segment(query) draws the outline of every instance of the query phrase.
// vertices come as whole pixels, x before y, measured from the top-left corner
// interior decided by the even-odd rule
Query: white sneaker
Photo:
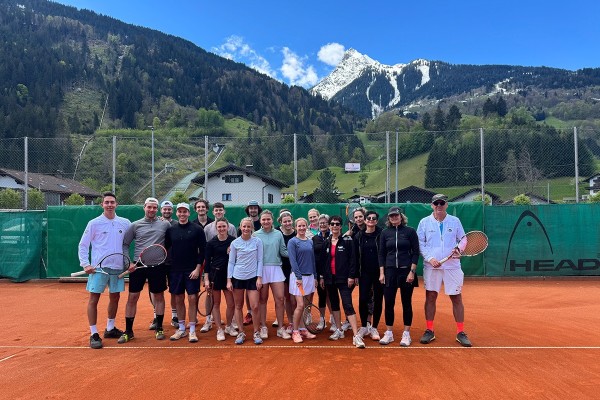
[[[364,327],[361,327],[358,331],[356,336],[360,337],[361,339],[365,337],[364,336],[368,334],[369,331],[368,328]]]
[[[336,326],[335,322],[332,322],[330,328],[330,332],[335,332],[337,330],[337,326]]]
[[[179,340],[180,339],[186,336],[187,336],[187,332],[184,330],[180,330],[178,329],[170,338],[171,341]]]
[[[371,339],[375,341],[379,341],[380,339],[380,335],[377,329],[372,327],[370,331],[370,333]]]
[[[347,320],[343,322],[342,325],[341,329],[345,332],[346,331],[349,329],[350,329],[351,326],[348,320]]]
[[[365,348],[365,345],[363,339],[359,335],[355,335],[353,338],[353,344],[358,348]]]
[[[217,341],[223,341],[227,338],[225,338],[225,333],[223,329],[218,329],[216,335]]]
[[[411,338],[410,333],[409,331],[404,331],[400,342],[400,346],[406,347],[410,346],[412,342]]]
[[[293,325],[290,323],[285,329],[286,333],[290,335],[292,334],[293,330]]]
[[[394,341],[393,333],[390,331],[386,331],[384,334],[383,338],[380,339],[379,342],[382,345],[386,345]]]
[[[272,323],[272,327],[278,327],[279,325],[279,323],[277,319]]]
[[[320,331],[324,330],[326,327],[326,323],[324,317],[321,317],[319,323],[317,325],[316,329]]]
[[[206,321],[200,330],[200,332],[205,333],[209,331],[212,327],[212,322],[209,317]]]
[[[198,342],[198,339],[195,331],[190,331],[189,334],[189,342],[192,343]]]
[[[237,337],[238,333],[237,329],[233,327],[233,323],[232,325],[225,326],[224,333],[229,335],[233,337]]]
[[[329,338],[329,340],[337,340],[341,338],[344,338],[344,332],[338,329],[336,329],[336,330]]]
[[[278,330],[277,328],[277,336],[282,338],[283,339],[290,339],[291,337],[291,335],[287,333],[286,329],[282,327],[281,326]]]
[[[367,322],[366,327],[367,331],[367,335],[370,335],[372,327],[372,324],[369,322]]]
[[[236,322],[234,321],[232,321],[231,326],[233,329],[237,331],[239,328]]]
[[[266,326],[262,326],[260,329],[260,338],[263,339],[267,339],[268,337],[268,328]]]

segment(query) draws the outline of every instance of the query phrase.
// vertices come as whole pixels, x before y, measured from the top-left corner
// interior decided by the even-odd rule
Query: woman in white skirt
[[[254,232],[253,236],[261,239],[263,246],[263,260],[262,281],[263,285],[260,291],[259,317],[260,325],[260,335],[262,339],[268,339],[268,331],[266,320],[267,305],[269,297],[269,287],[272,291],[275,304],[275,310],[277,321],[284,321],[284,298],[285,276],[282,267],[282,257],[287,257],[288,253],[282,232],[273,228],[273,215],[271,211],[266,210],[261,213],[260,218],[261,227],[258,231]],[[277,331],[277,336],[286,339],[290,339],[291,337],[282,326]]]
[[[303,310],[306,305],[300,288],[302,287],[305,295],[309,297],[309,301],[312,302],[312,297],[315,290],[316,269],[314,252],[313,247],[313,241],[307,237],[308,221],[303,218],[296,219],[296,227],[297,235],[288,242],[288,252],[292,270],[292,276],[295,277],[295,284],[290,283],[290,294],[294,295],[296,299],[296,307],[294,311],[292,339],[296,343],[301,343],[305,339],[314,339],[316,336],[310,333],[303,325],[302,316]]]

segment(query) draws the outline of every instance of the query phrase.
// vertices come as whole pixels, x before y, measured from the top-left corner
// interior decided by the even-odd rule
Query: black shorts
[[[258,277],[254,277],[246,280],[241,280],[234,278],[232,278],[232,284],[234,289],[255,290],[257,290],[256,282]]]
[[[169,292],[172,294],[177,294],[177,295],[186,293],[189,294],[198,294],[200,290],[200,278],[192,279],[189,278],[191,271],[187,272],[179,271],[169,271],[168,275],[169,277]]]
[[[167,268],[164,263],[155,267],[143,268],[139,268],[129,275],[129,293],[138,293],[142,291],[147,280],[148,282],[150,293],[163,293],[167,288]]]
[[[227,272],[226,268],[222,269],[214,269],[214,267],[209,275],[209,278],[213,284],[213,290],[227,290]]]

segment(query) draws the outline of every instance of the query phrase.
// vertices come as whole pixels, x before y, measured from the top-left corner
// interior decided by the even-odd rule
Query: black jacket
[[[383,230],[379,227],[377,225],[374,234],[366,234],[365,231],[360,231],[354,235],[354,242],[356,255],[357,271],[359,278],[363,272],[376,270],[378,272],[381,265],[378,260],[380,245],[380,237]],[[365,246],[368,244],[372,245],[374,244],[377,250],[376,256],[377,260],[370,259],[364,252]],[[374,241],[374,243],[367,243],[370,241]]]
[[[336,274],[334,283],[331,268],[331,236],[326,239],[325,244],[326,260],[322,271],[317,271],[320,276],[323,276],[326,284],[339,283],[347,283],[348,278],[357,278],[358,276],[356,265],[356,259],[353,239],[348,236],[340,236],[337,243],[335,257],[335,262]]]
[[[409,267],[413,264],[417,264],[419,257],[419,243],[417,234],[414,228],[403,225],[398,227],[388,227],[380,234],[379,259],[380,266],[389,267]]]

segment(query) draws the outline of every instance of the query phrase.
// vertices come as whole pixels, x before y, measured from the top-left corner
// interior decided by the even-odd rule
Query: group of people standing
[[[443,284],[452,301],[457,328],[457,341],[464,346],[472,346],[464,330],[464,308],[461,295],[463,278],[457,246],[464,233],[460,220],[447,214],[447,197],[440,194],[432,198],[432,214],[422,220],[416,230],[408,225],[402,209],[393,206],[387,213],[385,230],[378,226],[379,216],[377,212],[360,208],[353,212],[354,225],[345,232],[342,216],[321,214],[315,208],[308,211],[308,218],[294,218],[289,210],[281,210],[276,217],[270,210],[263,210],[256,201],[249,202],[245,210],[247,216],[240,221],[238,231],[225,217],[224,204],[213,204],[214,221],[207,216],[209,205],[205,199],[194,203],[198,218],[190,221],[189,204],[181,203],[176,206],[177,221],[166,220],[169,210],[162,210],[162,217],[157,217],[158,201],[152,197],[145,200],[143,218],[132,223],[116,215],[116,196],[105,192],[102,203],[104,213],[88,223],[79,246],[80,264],[88,274],[88,318],[91,332],[90,348],[102,348],[102,340],[96,327],[98,298],[108,285],[109,289],[108,322],[103,338],[117,338],[120,344],[134,339],[133,324],[140,293],[147,279],[155,312],[152,328],[158,340],[165,339],[163,326],[165,303],[163,292],[168,288],[171,294],[172,322],[177,329],[170,339],[175,341],[187,336],[190,342],[196,342],[197,306],[201,282],[212,289],[214,307],[200,331],[209,332],[216,325],[216,339],[223,342],[229,334],[239,345],[246,341],[245,325],[252,325],[252,341],[257,345],[269,338],[267,307],[270,293],[274,300],[276,337],[297,343],[316,338],[304,326],[301,318],[306,298],[311,302],[316,291],[321,318],[319,328],[330,327],[330,340],[341,340],[351,328],[353,346],[364,349],[367,336],[383,345],[392,344],[396,296],[400,292],[404,330],[399,345],[411,346],[410,331],[413,319],[412,296],[414,288],[418,286],[417,267],[419,256],[423,256],[423,276],[426,293],[425,312],[427,328],[420,341],[425,345],[435,339],[433,326],[437,296]],[[129,292],[125,315],[125,332],[114,327],[120,292],[124,291],[124,281],[116,275],[95,273],[94,264],[105,254],[121,251],[126,254],[135,239],[135,258],[149,244],[164,244],[169,254],[166,264],[153,268],[137,269],[130,265]],[[385,302],[385,332],[381,337],[378,328]],[[351,293],[358,285],[358,321]],[[186,322],[185,293],[188,294],[188,326]],[[224,319],[221,313],[222,297],[227,305]],[[442,264],[438,261],[450,254],[454,256]],[[327,308],[331,318],[325,319]],[[244,315],[244,304],[249,312]]]

